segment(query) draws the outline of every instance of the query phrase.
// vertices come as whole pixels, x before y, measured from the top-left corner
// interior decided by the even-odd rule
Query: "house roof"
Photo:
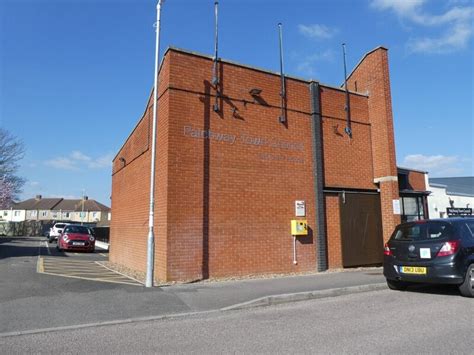
[[[94,200],[84,200],[84,208],[82,208],[83,203],[82,199],[64,199],[56,206],[55,206],[54,210],[73,211],[79,212],[83,210],[86,211],[102,211],[106,212],[110,211],[110,208]]]
[[[78,212],[82,211],[82,199],[73,199],[51,198],[31,198],[11,205],[11,208],[18,210],[53,210],[57,211],[61,210],[66,211],[74,211]],[[84,211],[98,211],[109,212],[110,208],[92,199],[84,200]]]
[[[12,206],[14,209],[21,210],[50,210],[54,208],[57,204],[61,202],[62,198],[43,198],[39,199],[35,198],[32,198],[27,200],[16,203]]]
[[[446,187],[446,192],[452,194],[458,194],[474,196],[474,177],[447,177],[445,178],[429,178],[429,183],[432,184],[441,185]]]
[[[407,173],[411,171],[421,173],[427,174],[429,172],[422,170],[410,168],[405,167],[397,166],[398,173]]]

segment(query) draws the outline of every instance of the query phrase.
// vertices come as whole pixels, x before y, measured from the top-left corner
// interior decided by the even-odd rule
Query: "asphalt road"
[[[36,273],[39,257],[44,258],[44,271],[58,270],[70,261],[75,265],[80,262],[102,260],[107,259],[107,255],[102,252],[92,254],[84,253],[61,253],[56,251],[55,244],[46,244],[45,238],[31,237],[18,238],[0,238],[0,336],[5,333],[20,332],[53,327],[61,327],[120,320],[127,320],[146,317],[157,317],[175,314],[216,310],[267,296],[364,285],[376,285],[385,282],[380,269],[373,269],[339,273],[327,273],[312,275],[231,281],[192,283],[149,289],[141,286],[94,281]],[[80,270],[89,272],[89,277],[97,271],[81,264]]]
[[[100,353],[104,354],[133,353],[263,353],[372,354],[377,353],[392,354],[473,354],[474,301],[461,297],[455,291],[443,290],[436,292],[397,292],[386,290],[376,292],[350,295],[242,311],[220,312],[173,319],[60,331],[5,338],[0,338],[0,347],[4,353]]]
[[[45,238],[34,237],[26,238],[0,238],[0,333],[44,328],[57,327],[94,322],[148,316],[152,314],[164,314],[188,311],[189,307],[176,297],[157,288],[151,290],[144,287],[69,278],[36,273],[38,256],[53,257],[63,260],[107,260],[107,255],[100,251],[93,254],[83,253],[61,253],[56,251],[55,244],[45,244]]]

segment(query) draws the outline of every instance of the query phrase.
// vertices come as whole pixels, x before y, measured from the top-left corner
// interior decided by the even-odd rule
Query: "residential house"
[[[8,209],[0,210],[0,221],[9,222],[36,221],[68,221],[76,223],[93,223],[102,226],[108,226],[110,219],[110,208],[94,200],[90,200],[86,195],[83,199],[43,198],[40,194],[33,198],[13,204]]]
[[[58,220],[75,222],[78,223],[95,223],[103,226],[108,225],[109,219],[110,208],[94,200],[90,200],[86,195],[83,199],[65,199],[55,206],[54,211],[58,216]]]

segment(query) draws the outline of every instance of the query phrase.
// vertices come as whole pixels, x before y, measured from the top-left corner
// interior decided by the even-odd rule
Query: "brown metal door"
[[[340,212],[341,232],[342,252],[343,266],[346,267],[379,264],[383,262],[383,240],[381,219],[380,194],[342,193],[340,195]]]

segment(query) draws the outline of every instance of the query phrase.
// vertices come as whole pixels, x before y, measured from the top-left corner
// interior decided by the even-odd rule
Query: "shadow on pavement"
[[[43,245],[40,245],[39,242],[43,241],[43,238],[39,237],[0,237],[0,260],[15,257],[38,256],[41,248],[47,248]],[[67,257],[67,255],[60,253],[57,256]],[[48,252],[42,250],[41,254],[44,255]]]

